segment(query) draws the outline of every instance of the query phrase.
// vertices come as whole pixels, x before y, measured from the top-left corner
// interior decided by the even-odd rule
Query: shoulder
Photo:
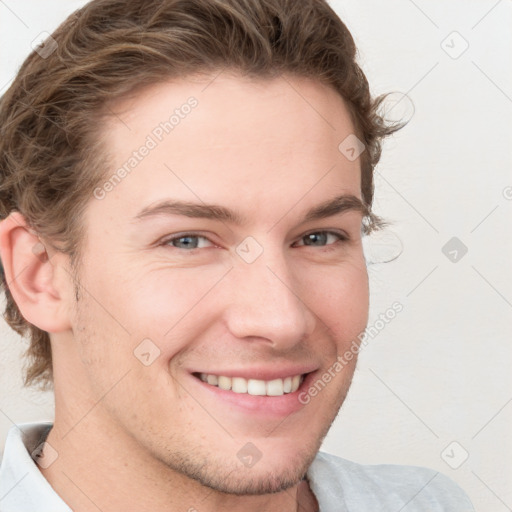
[[[324,507],[326,511],[330,510],[328,504],[337,500],[339,508],[342,503],[347,511],[382,510],[403,510],[403,512],[423,511],[436,512],[475,512],[467,495],[456,483],[441,473],[427,468],[386,464],[378,465],[363,465],[323,452],[319,452],[311,465],[307,475],[311,488],[319,500],[325,502]]]

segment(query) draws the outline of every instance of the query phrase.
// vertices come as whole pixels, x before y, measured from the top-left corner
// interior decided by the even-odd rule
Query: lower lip
[[[301,403],[299,396],[303,391],[309,388],[316,372],[309,372],[304,379],[297,391],[279,396],[272,396],[252,395],[245,393],[236,393],[232,391],[224,390],[216,386],[209,385],[193,375],[191,377],[195,383],[201,387],[210,397],[236,407],[248,413],[254,413],[259,415],[282,416],[287,416],[301,410],[306,404]]]

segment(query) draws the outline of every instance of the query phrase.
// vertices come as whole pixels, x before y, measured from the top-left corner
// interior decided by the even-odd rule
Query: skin
[[[16,212],[0,226],[0,250],[12,292],[26,319],[51,334],[56,406],[54,426],[47,440],[59,457],[42,473],[73,511],[235,511],[316,510],[318,505],[304,477],[347,393],[356,363],[355,356],[313,400],[287,416],[247,411],[210,396],[189,370],[207,370],[300,364],[312,366],[320,378],[366,327],[368,316],[368,281],[361,241],[362,212],[355,210],[304,223],[305,211],[343,193],[360,198],[360,160],[348,161],[337,147],[355,129],[343,100],[335,91],[315,81],[294,77],[255,80],[225,73],[217,77],[160,83],[110,107],[114,114],[100,128],[112,159],[110,172],[122,165],[158,124],[193,95],[199,105],[110,192],[101,201],[92,197],[84,219],[87,234],[76,286],[73,281],[67,255],[50,251],[37,258],[32,249],[38,240]],[[175,215],[158,215],[139,221],[133,220],[141,208],[167,198],[223,205],[239,212],[247,221],[241,224]],[[250,265],[236,253],[237,245],[251,235],[264,250]],[[134,349],[148,337],[161,353],[148,367],[134,356]],[[242,464],[236,453],[250,441],[263,455],[251,468]],[[205,237],[193,251],[168,240],[171,236],[193,232]],[[307,234],[329,231],[349,235],[347,242],[331,234],[317,245],[306,245]]]

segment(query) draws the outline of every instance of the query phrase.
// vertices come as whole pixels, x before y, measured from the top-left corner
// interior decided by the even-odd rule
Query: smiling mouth
[[[307,374],[302,374],[284,378],[280,378],[267,381],[258,379],[246,379],[242,377],[230,377],[226,376],[202,373],[194,373],[193,375],[205,383],[223,390],[230,391],[241,394],[247,394],[257,396],[280,396],[297,391]]]

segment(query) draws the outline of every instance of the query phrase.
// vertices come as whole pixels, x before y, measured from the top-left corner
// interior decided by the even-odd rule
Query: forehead
[[[106,175],[107,180],[121,168],[121,179],[116,178],[105,199],[127,209],[158,200],[166,195],[191,200],[220,203],[243,201],[246,205],[293,201],[308,193],[311,198],[346,192],[360,197],[360,160],[350,161],[338,149],[339,144],[355,131],[345,102],[337,92],[315,80],[287,76],[271,79],[257,79],[225,74],[164,82],[141,90],[135,94],[110,106],[110,115],[103,126],[101,135],[111,156],[111,166]]]

